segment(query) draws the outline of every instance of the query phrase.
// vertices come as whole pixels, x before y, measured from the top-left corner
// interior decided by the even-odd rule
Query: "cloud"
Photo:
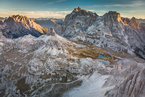
[[[53,18],[63,18],[68,14],[72,12],[70,11],[55,11],[57,12],[51,11],[7,11],[3,12],[0,12],[2,18],[3,17],[7,17],[13,15],[17,15],[18,14],[29,17],[30,18],[38,18],[42,17],[46,18],[44,17]]]
[[[105,7],[103,6],[108,7],[136,7],[145,5],[145,2],[139,1],[133,1],[129,4],[117,4],[103,5],[97,5],[87,6],[91,8],[100,7]]]
[[[8,9],[0,9],[0,11],[6,11],[10,9]]]
[[[58,0],[56,1],[55,1],[47,3],[47,4],[51,4],[61,2],[67,1],[65,0]]]

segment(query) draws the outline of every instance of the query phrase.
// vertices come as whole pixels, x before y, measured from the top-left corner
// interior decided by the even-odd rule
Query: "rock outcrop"
[[[22,37],[22,36],[30,34],[36,37],[40,37],[39,36],[48,32],[48,29],[41,26],[37,24],[32,20],[28,18],[25,16],[18,15],[14,15],[12,16],[11,16],[3,22],[4,23],[0,25],[1,27],[1,29],[0,29],[5,37],[8,38],[15,38]]]
[[[48,35],[50,35],[55,36],[56,34],[56,33],[53,28],[49,28],[47,34]]]
[[[138,63],[134,61],[127,63],[125,63],[125,61],[122,63],[120,63],[120,66],[122,66],[122,68],[119,68],[119,64],[118,67],[114,68],[111,73],[112,75],[112,77],[109,77],[105,84],[106,85],[110,85],[111,82],[116,86],[112,89],[106,92],[106,97],[143,97],[145,94],[145,76],[144,78],[145,74],[145,68],[143,63]]]

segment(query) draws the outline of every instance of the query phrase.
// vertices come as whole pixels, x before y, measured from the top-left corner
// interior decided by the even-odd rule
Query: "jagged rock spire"
[[[78,5],[78,10],[82,10],[83,9],[79,6]]]
[[[50,27],[48,30],[47,35],[50,35],[55,36],[56,33],[54,29]]]
[[[139,24],[139,23],[136,19],[135,17],[132,17],[130,22],[134,23]]]
[[[83,16],[87,16],[87,15],[91,17],[95,20],[98,15],[95,13],[91,12],[87,10],[83,10],[79,5],[77,9],[76,7],[72,12],[73,13],[68,14],[65,18],[65,20],[72,20],[76,18],[76,17]]]
[[[140,32],[144,32],[143,29],[143,28],[139,22],[137,21],[135,17],[132,17],[129,23],[130,27],[131,27],[137,31]]]
[[[79,6],[77,7],[79,8],[75,8],[74,11],[77,12],[83,9]]]

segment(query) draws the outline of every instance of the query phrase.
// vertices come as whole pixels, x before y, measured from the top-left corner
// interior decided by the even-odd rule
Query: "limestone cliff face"
[[[41,26],[37,24],[32,20],[25,16],[18,15],[15,15],[11,16],[3,22],[3,24],[1,23],[0,25],[2,26],[1,30],[3,34],[6,38],[15,38],[22,37],[22,36],[30,34],[34,36],[39,37],[39,36],[48,32],[48,29]]]

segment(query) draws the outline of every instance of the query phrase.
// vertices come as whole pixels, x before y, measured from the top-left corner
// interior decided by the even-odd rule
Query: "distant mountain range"
[[[6,18],[0,17],[0,20],[2,20]]]
[[[30,34],[36,37],[38,37],[42,35],[43,34],[49,33],[49,27],[53,27],[58,34],[69,39],[77,41],[85,42],[91,44],[95,46],[111,49],[117,52],[132,54],[135,53],[142,58],[145,58],[144,54],[145,54],[144,50],[145,44],[145,26],[143,26],[137,21],[143,22],[143,20],[138,20],[134,17],[131,19],[121,17],[119,13],[111,11],[110,11],[102,16],[99,16],[95,13],[85,10],[83,10],[79,7],[74,9],[71,13],[66,16],[64,20],[60,19],[50,19],[46,18],[30,19],[25,16],[18,15],[14,15],[5,19],[4,21],[0,21],[0,29],[5,37],[8,38],[15,38],[22,37],[22,36]]]
[[[29,18],[31,19],[38,24],[42,26],[47,28],[52,27],[54,27],[56,23],[57,23],[64,20],[64,19],[50,18]],[[141,25],[145,25],[145,19],[136,19]],[[7,18],[1,17],[0,16],[0,20],[3,20]],[[128,19],[129,19],[129,18],[128,17]]]
[[[35,22],[40,25],[47,28],[52,27],[54,27],[56,23],[57,23],[61,21],[63,20],[61,19],[47,19],[43,18],[45,19],[34,19],[34,23]]]
[[[145,19],[137,19],[137,20],[141,25],[145,25]]]

